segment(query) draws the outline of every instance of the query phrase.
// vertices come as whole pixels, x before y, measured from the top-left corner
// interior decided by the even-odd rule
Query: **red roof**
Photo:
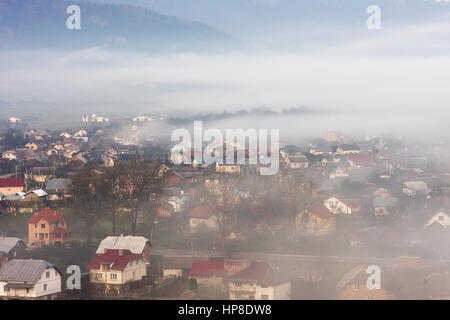
[[[224,268],[224,262],[222,261],[201,261],[197,260],[193,262],[191,269],[189,273],[189,276],[212,276],[221,277],[226,276],[227,272]]]
[[[371,165],[374,163],[373,158],[371,155],[352,155],[348,157],[354,164],[358,166]]]
[[[95,257],[88,263],[87,269],[91,270],[95,270],[100,269],[100,264],[108,264],[112,270],[119,270],[123,271],[125,269],[129,262],[137,260],[143,259],[143,254],[134,254],[127,250],[109,249],[104,253]],[[120,250],[123,253],[120,256]]]
[[[214,213],[214,211],[210,206],[206,205],[201,205],[194,208],[189,212],[188,217],[190,218],[194,218],[207,219],[211,217]]]
[[[24,187],[25,184],[24,179],[20,178],[1,178],[0,181],[0,188],[11,187]]]
[[[267,263],[258,261],[253,261],[248,267],[241,271],[232,275],[227,278],[228,281],[245,282],[249,282],[256,283],[262,285],[271,285],[283,282],[286,280],[277,275],[274,271]]]
[[[49,223],[63,222],[65,221],[64,214],[60,212],[58,212],[48,208],[43,209],[43,210],[36,213],[28,220],[28,223],[36,223],[40,221],[42,219],[48,222]]]
[[[329,218],[334,216],[334,215],[329,209],[322,205],[319,205],[309,210],[312,214],[322,218]]]

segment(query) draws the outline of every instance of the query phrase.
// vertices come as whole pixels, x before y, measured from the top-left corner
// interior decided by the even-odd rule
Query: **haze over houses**
[[[168,120],[152,115],[106,120],[99,116],[85,118],[86,122],[57,130],[29,129],[26,123],[10,127],[1,135],[0,184],[0,272],[13,261],[24,268],[38,261],[44,277],[38,280],[7,276],[0,295],[9,298],[89,298],[210,299],[362,299],[433,298],[446,296],[433,279],[450,271],[443,263],[450,253],[446,245],[449,238],[450,146],[442,143],[429,145],[392,137],[365,137],[333,133],[323,137],[299,137],[283,142],[279,154],[279,171],[273,175],[260,175],[261,164],[248,164],[249,157],[261,151],[235,143],[235,158],[239,149],[245,156],[246,164],[216,162],[209,164],[193,161],[177,164],[172,159],[170,135],[173,128]],[[57,270],[64,270],[70,265],[79,265],[82,271],[82,289],[74,291],[63,286],[44,290],[47,269],[56,282],[62,277]],[[371,257],[382,257],[382,272],[388,274],[379,291],[366,290],[364,283]],[[187,155],[193,160],[204,152],[192,149]],[[410,257],[423,257],[430,265],[419,263],[420,259]],[[408,282],[415,284],[408,293]]]

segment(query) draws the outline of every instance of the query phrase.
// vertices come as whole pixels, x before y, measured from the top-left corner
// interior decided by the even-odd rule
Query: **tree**
[[[154,179],[156,171],[156,167],[137,160],[133,160],[124,163],[119,166],[120,175],[116,178],[114,193],[120,202],[120,206],[127,214],[129,218],[130,227],[132,235],[136,235],[137,225],[140,219],[150,214],[151,226],[151,230],[153,227],[154,216],[156,215],[155,200],[151,198],[151,194],[149,186]]]
[[[91,245],[92,233],[93,229],[98,221],[105,213],[107,207],[108,199],[109,186],[103,172],[96,166],[86,166],[79,171],[72,179],[74,198],[74,203],[75,214],[84,219],[86,231],[86,242],[89,247]]]

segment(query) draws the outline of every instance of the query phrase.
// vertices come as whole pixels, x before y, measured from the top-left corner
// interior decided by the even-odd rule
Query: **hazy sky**
[[[449,115],[450,97],[450,15],[445,10],[431,19],[398,26],[384,27],[378,31],[368,30],[364,27],[354,30],[345,27],[317,26],[309,31],[311,40],[324,34],[347,35],[335,42],[312,41],[275,48],[255,49],[250,48],[219,55],[209,55],[193,53],[158,55],[108,51],[100,46],[72,52],[38,51],[20,52],[0,51],[0,105],[9,115],[35,113],[42,114],[49,110],[54,114],[72,114],[77,116],[87,112],[110,114],[133,114],[176,111],[205,112],[261,107],[276,109],[305,106],[318,110],[333,112],[353,112],[364,123],[376,118],[393,117],[388,121],[376,125],[386,125],[393,128],[398,124],[407,125],[402,119],[407,116],[431,123]],[[280,30],[270,36],[282,38],[286,33]],[[350,32],[359,36],[349,37]]]

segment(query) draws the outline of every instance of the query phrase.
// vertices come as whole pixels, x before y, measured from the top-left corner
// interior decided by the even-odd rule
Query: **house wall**
[[[388,294],[386,289],[379,289],[369,290],[366,283],[359,283],[359,289],[355,290],[355,283],[349,283],[339,292],[338,297],[339,300],[388,300]]]
[[[35,285],[34,290],[35,288],[35,297],[39,297],[47,295],[54,294],[61,292],[61,275],[57,272],[55,268],[49,268],[46,272],[44,272],[40,279]],[[47,290],[44,290],[44,285],[47,284]],[[49,277],[47,277],[47,271],[49,272]]]
[[[13,195],[24,191],[24,187],[1,187],[0,190],[0,192],[4,194],[5,196],[9,195]]]
[[[286,282],[277,285],[273,287],[274,293],[274,300],[290,300],[291,296],[291,286],[290,282]]]
[[[164,269],[163,272],[163,276],[167,277],[169,276],[182,277],[183,275],[183,270],[181,269]]]

